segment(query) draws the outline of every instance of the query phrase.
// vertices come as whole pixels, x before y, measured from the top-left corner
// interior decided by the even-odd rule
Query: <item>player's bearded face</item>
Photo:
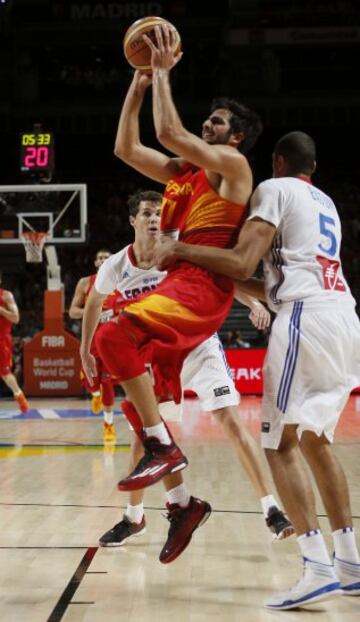
[[[231,113],[227,110],[218,109],[212,112],[208,119],[203,123],[202,130],[202,139],[209,144],[228,144],[232,132],[229,121]]]

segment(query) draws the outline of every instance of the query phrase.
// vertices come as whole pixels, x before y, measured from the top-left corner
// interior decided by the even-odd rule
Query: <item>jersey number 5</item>
[[[326,243],[326,248],[321,242],[318,246],[322,252],[331,257],[332,257],[336,254],[338,246],[337,240],[334,231],[336,225],[334,219],[321,213],[319,215],[319,221],[320,231],[321,235],[327,238]]]

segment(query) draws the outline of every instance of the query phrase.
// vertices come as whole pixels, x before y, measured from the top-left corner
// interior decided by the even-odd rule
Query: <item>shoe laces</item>
[[[180,505],[176,504],[173,504],[168,506],[168,510],[167,514],[163,514],[163,515],[170,523],[169,534],[167,535],[171,536],[177,528],[178,524],[181,519],[183,509]]]
[[[143,471],[143,470],[153,458],[153,455],[151,451],[148,447],[145,447],[145,453],[143,457],[141,458],[133,472],[135,474],[136,474]]]

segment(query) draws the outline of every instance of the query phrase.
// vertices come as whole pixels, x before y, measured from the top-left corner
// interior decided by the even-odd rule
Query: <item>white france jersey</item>
[[[132,244],[130,244],[117,253],[110,256],[101,266],[96,276],[95,285],[96,290],[101,294],[107,294],[111,293],[115,290],[119,291],[124,299],[130,301],[135,298],[140,294],[154,290],[159,283],[165,278],[167,272],[162,272],[153,267],[147,270],[142,268],[137,267]]]
[[[248,220],[258,217],[273,224],[277,229],[272,246],[264,260],[264,269],[266,292],[269,305],[274,311],[279,311],[283,303],[309,298],[329,302],[340,297],[346,302],[355,303],[343,274],[340,260],[341,230],[340,220],[335,206],[331,198],[310,183],[300,178],[285,177],[266,180],[257,187],[251,199],[251,210]]]

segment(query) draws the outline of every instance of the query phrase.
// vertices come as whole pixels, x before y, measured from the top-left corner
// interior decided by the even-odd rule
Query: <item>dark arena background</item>
[[[184,126],[199,136],[212,99],[221,95],[235,98],[259,113],[265,128],[249,158],[256,185],[271,176],[271,152],[278,137],[295,129],[311,134],[317,144],[317,168],[312,181],[335,201],[342,223],[342,266],[360,311],[360,0],[237,0],[163,0],[149,2],[77,0],[0,0],[0,255],[1,287],[13,293],[21,318],[13,328],[13,374],[25,390],[31,409],[21,414],[8,386],[0,381],[0,513],[2,525],[0,579],[5,591],[0,606],[1,622],[113,621],[146,622],[152,619],[195,622],[222,621],[272,622],[272,614],[261,608],[266,596],[289,578],[296,578],[296,545],[290,541],[273,548],[254,489],[236,461],[223,430],[209,414],[202,411],[194,393],[187,393],[182,421],[171,424],[193,465],[190,483],[196,494],[211,498],[215,516],[185,554],[170,567],[162,567],[157,559],[166,528],[161,514],[164,503],[161,486],[151,488],[145,500],[148,534],[134,545],[110,550],[98,548],[98,537],[116,522],[126,506],[126,495],[117,492],[116,482],[127,468],[130,433],[121,410],[122,388],[116,387],[115,419],[117,431],[111,442],[104,441],[102,413],[92,414],[89,397],[80,380],[79,348],[82,323],[67,314],[79,278],[93,274],[95,253],[104,247],[115,253],[133,240],[126,200],[136,189],[164,191],[162,187],[125,165],[113,153],[119,113],[133,73],[121,49],[123,37],[131,22],[148,15],[163,16],[175,25],[182,39],[183,58],[170,75],[174,100]],[[270,330],[257,330],[250,321],[248,309],[236,301],[219,333],[237,389],[243,396],[238,411],[246,427],[259,439],[263,365]],[[359,527],[360,510],[359,483],[360,396],[353,393],[339,424],[336,449],[349,473],[355,526]],[[317,612],[309,611],[305,620],[353,622],[360,619],[359,599],[340,599]],[[43,252],[40,263],[27,262],[20,231],[44,231],[54,222],[54,251]],[[141,116],[142,143],[157,148],[149,89]],[[288,622],[297,622],[304,613],[285,614]],[[320,521],[327,515],[318,498]]]

